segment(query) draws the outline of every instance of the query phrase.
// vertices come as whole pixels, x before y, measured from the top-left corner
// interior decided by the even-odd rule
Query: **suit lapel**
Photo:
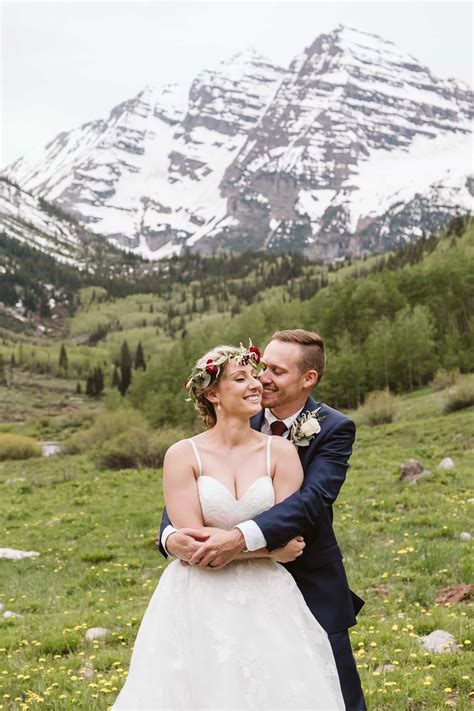
[[[262,409],[259,413],[251,418],[250,417],[250,422],[251,428],[255,430],[260,431],[263,424],[264,419],[265,409]]]
[[[310,412],[316,409],[318,405],[311,396],[309,396],[300,414],[301,415],[306,412]],[[297,447],[298,452],[301,462],[304,468],[304,463],[305,457],[309,449],[309,445],[305,447]],[[291,427],[289,434],[289,439],[291,439],[292,431],[293,427]]]
[[[311,396],[309,396],[305,404],[298,417],[307,412],[313,411],[317,407],[317,403],[313,400]],[[292,431],[293,429],[293,425],[290,429],[289,436],[291,438]]]

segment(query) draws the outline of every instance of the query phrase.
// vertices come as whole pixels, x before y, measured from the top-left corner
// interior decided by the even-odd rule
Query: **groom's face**
[[[304,385],[306,375],[301,373],[299,366],[301,355],[299,344],[272,340],[268,345],[263,353],[262,360],[267,367],[260,376],[260,381],[263,387],[262,400],[262,405],[270,409],[275,409],[291,402],[301,397],[306,391]]]

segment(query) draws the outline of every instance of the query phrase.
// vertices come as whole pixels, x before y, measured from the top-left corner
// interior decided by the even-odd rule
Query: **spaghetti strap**
[[[270,449],[271,447],[272,436],[269,436],[268,438],[266,452],[266,460],[267,472],[267,476],[271,477],[271,453]]]
[[[189,438],[188,440],[192,447],[194,451],[197,462],[198,463],[199,475],[200,477],[202,474],[202,464],[200,456],[198,450],[197,446],[193,440],[193,439]]]

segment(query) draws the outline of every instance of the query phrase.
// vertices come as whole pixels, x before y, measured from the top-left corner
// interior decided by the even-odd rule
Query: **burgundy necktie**
[[[283,436],[284,434],[288,429],[284,422],[279,420],[275,420],[275,421],[271,423],[270,428],[273,435],[279,436]]]

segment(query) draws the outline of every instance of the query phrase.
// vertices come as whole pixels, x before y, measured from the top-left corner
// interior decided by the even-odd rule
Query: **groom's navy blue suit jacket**
[[[298,535],[303,535],[306,544],[303,554],[294,561],[285,565],[294,578],[314,616],[328,633],[344,630],[356,623],[356,615],[364,603],[359,597],[350,591],[342,561],[343,557],[333,529],[333,504],[345,479],[355,437],[355,424],[338,411],[309,397],[302,411],[312,411],[319,408],[321,431],[313,438],[308,446],[297,448],[304,471],[304,481],[300,490],[254,519],[264,535],[269,551],[279,547]],[[251,426],[259,431],[263,423],[264,411],[251,419]]]
[[[328,634],[347,629],[356,623],[356,615],[364,603],[359,597],[350,591],[342,561],[343,557],[333,529],[333,513],[332,506],[344,482],[355,436],[355,426],[352,421],[336,410],[309,397],[303,411],[310,411],[320,408],[321,430],[307,446],[297,448],[304,471],[304,480],[301,489],[254,519],[264,535],[269,550],[281,547],[297,535],[303,535],[306,544],[303,554],[294,561],[285,565],[295,580],[313,614]],[[259,431],[263,423],[264,410],[251,419],[251,426]],[[161,523],[160,538],[166,525],[170,523],[165,509]],[[161,552],[166,556],[166,552],[160,547]]]

